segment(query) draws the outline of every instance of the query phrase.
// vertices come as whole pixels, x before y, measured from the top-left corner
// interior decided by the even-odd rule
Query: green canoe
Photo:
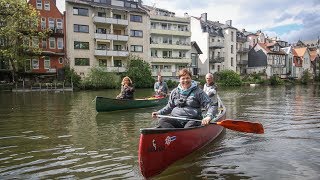
[[[154,98],[138,99],[130,100],[114,99],[102,97],[97,96],[95,99],[96,103],[96,111],[99,112],[105,112],[112,111],[129,109],[140,108],[156,106],[161,105],[165,105],[168,101],[168,97],[164,98]]]

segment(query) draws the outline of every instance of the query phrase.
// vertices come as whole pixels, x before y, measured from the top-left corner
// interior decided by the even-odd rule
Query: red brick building
[[[26,72],[29,72],[31,74],[37,74],[46,76],[59,77],[60,74],[62,74],[62,69],[64,65],[65,57],[65,16],[58,9],[56,5],[56,0],[30,0],[27,2],[36,8],[40,13],[39,31],[47,29],[51,30],[50,36],[46,38],[38,40],[39,46],[42,50],[41,56],[33,56],[29,59],[26,60]]]

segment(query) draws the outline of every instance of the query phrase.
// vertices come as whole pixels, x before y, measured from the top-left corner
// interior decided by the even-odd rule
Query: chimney
[[[207,13],[202,13],[201,16],[201,20],[205,22],[207,22]]]
[[[190,17],[189,16],[187,12],[185,13],[184,14],[185,19],[186,18]]]
[[[242,32],[246,32],[246,30],[244,29],[242,29]]]
[[[226,23],[228,26],[232,26],[232,20],[227,20]]]

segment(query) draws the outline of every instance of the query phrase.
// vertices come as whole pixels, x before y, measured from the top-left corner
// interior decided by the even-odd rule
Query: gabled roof
[[[318,51],[313,50],[311,52],[310,50],[310,55],[311,61],[313,61],[318,57],[317,52]]]
[[[272,45],[269,43],[257,43],[256,46],[258,45],[263,49],[269,54],[276,54],[285,55],[286,53],[281,49],[278,51],[272,51],[270,48],[276,44],[277,44],[279,43],[275,43]],[[266,45],[270,44],[269,45],[269,46]]]
[[[292,52],[292,46],[288,46],[290,47],[281,48],[286,54],[290,54],[288,53]]]
[[[296,50],[297,56],[302,57],[303,57],[307,50],[307,52],[309,52],[307,47],[303,47],[299,48],[294,48],[295,52]]]
[[[195,41],[192,41],[191,44],[191,46],[194,46],[198,53],[199,54],[203,54],[203,53],[198,45]]]

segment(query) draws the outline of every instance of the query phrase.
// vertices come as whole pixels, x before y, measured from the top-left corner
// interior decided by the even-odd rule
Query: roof
[[[318,57],[317,52],[318,51],[313,50],[311,52],[310,50],[310,55],[311,61],[313,61]]]
[[[275,43],[272,45],[269,43],[258,43],[255,45],[258,45],[263,49],[269,54],[276,54],[285,55],[286,53],[281,49],[278,51],[271,51],[270,48],[276,44],[277,44],[279,43]],[[269,45],[269,46],[266,45],[270,44]]]
[[[306,51],[307,51],[307,47],[303,47],[299,48],[294,48],[294,49],[296,52],[297,56],[302,57],[303,57]]]
[[[199,54],[203,54],[203,53],[198,45],[195,41],[192,41],[191,44],[191,46],[194,46],[198,53]]]
[[[290,47],[280,48],[287,54],[289,54],[292,49],[292,46],[288,46]]]

